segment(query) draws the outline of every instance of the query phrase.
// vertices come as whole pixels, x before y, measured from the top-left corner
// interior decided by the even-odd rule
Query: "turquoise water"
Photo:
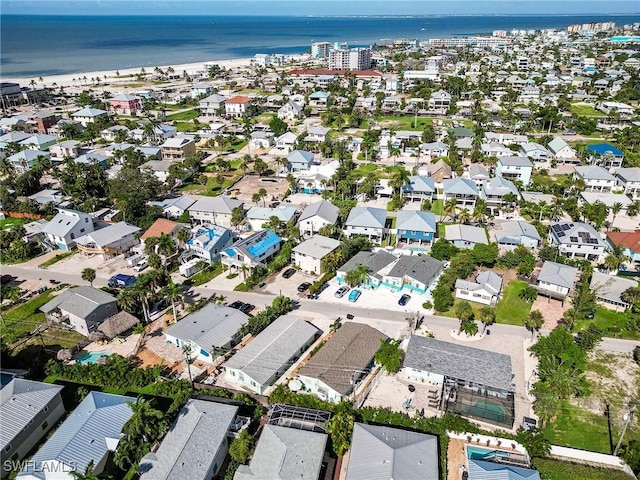
[[[467,446],[467,458],[471,459],[480,460],[491,458],[495,456],[503,457],[507,457],[509,455],[505,452],[493,449],[473,446]]]
[[[96,363],[98,359],[102,356],[108,356],[112,354],[112,352],[105,350],[106,351],[91,352],[84,355],[80,357],[75,361],[80,364]]]

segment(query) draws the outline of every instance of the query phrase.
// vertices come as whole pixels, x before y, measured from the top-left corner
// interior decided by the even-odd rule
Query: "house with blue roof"
[[[30,149],[26,149],[12,155],[7,158],[7,162],[13,166],[16,174],[21,174],[26,172],[37,165],[41,162],[48,163],[50,162],[50,153],[43,151]]]
[[[72,160],[77,164],[81,164],[88,165],[98,164],[105,170],[108,166],[108,157],[105,155],[89,152],[91,153],[84,154]]]
[[[187,241],[185,254],[191,257],[197,257],[211,264],[219,260],[221,252],[233,244],[233,233],[231,229],[211,224],[203,224],[193,228],[191,239]]]
[[[409,183],[402,187],[404,197],[410,201],[417,200],[421,201],[428,200],[432,201],[436,192],[435,180],[433,178],[426,176],[409,176]]]
[[[473,459],[469,459],[468,464],[468,480],[541,480],[539,472],[532,469],[514,466],[505,464]]]
[[[314,153],[302,150],[295,150],[287,156],[287,168],[289,172],[300,172],[309,170],[313,162],[314,158]]]
[[[309,95],[309,106],[317,108],[326,108],[327,104],[330,97],[330,93],[323,91],[317,91]]]
[[[385,209],[369,207],[354,207],[350,212],[345,225],[345,234],[349,237],[360,235],[368,237],[371,241],[381,241],[386,233],[386,220],[387,212]]]
[[[607,143],[600,143],[587,146],[587,150],[590,156],[591,162],[606,168],[617,168],[621,167],[625,156],[623,152],[617,148]]]
[[[21,480],[45,480],[53,478],[57,480],[73,480],[72,472],[84,473],[89,465],[93,465],[92,473],[99,475],[104,470],[109,454],[115,452],[119,442],[124,436],[122,429],[133,413],[128,403],[134,403],[136,398],[93,391],[92,390],[37,452],[16,477]]]
[[[397,213],[396,227],[397,231],[397,237],[398,241],[405,241],[409,243],[417,241],[421,246],[423,242],[428,244],[432,243],[437,231],[437,225],[435,215],[430,212],[426,212],[411,210],[402,210]]]
[[[221,252],[221,262],[228,267],[237,271],[245,267],[252,269],[258,266],[266,268],[268,261],[274,257],[280,250],[282,239],[270,229],[266,229],[255,233],[246,238],[237,241],[231,247],[227,248]]]

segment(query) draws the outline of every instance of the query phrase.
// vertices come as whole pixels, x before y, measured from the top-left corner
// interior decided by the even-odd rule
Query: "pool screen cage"
[[[272,406],[269,417],[268,424],[293,428],[321,433],[326,433],[326,425],[331,417],[331,413],[325,411],[293,406],[278,404]]]
[[[514,420],[514,396],[513,392],[495,392],[503,394],[500,396],[491,394],[485,387],[481,388],[473,387],[458,383],[452,384],[450,383],[447,387],[447,395],[445,395],[444,411],[460,414],[460,415],[509,429],[513,428]]]

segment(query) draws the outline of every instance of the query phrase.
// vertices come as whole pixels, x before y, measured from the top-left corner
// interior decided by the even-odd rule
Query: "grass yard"
[[[530,311],[532,304],[525,301],[519,298],[518,294],[527,286],[526,282],[517,281],[513,280],[503,290],[503,296],[498,303],[496,307],[496,322],[499,323],[515,325],[523,325],[524,321],[527,317]]]
[[[26,223],[26,219],[9,217],[3,220],[0,220],[0,230],[5,230],[13,228],[18,227]]]
[[[356,169],[355,172],[359,174],[364,176],[369,174],[377,171],[378,170],[378,166],[376,164],[372,163],[360,163]]]
[[[434,213],[437,216],[443,215],[444,211],[443,212],[444,200],[442,199],[438,199],[432,202],[432,206],[430,210],[430,212]]]
[[[544,429],[545,436],[552,444],[611,454],[606,416],[594,414],[568,403],[564,403],[561,407],[555,421],[548,423]],[[612,434],[615,442],[618,435],[614,425]]]
[[[189,279],[192,286],[199,286],[208,282],[223,272],[223,265],[219,262],[211,266],[209,266],[193,275]]]
[[[445,238],[445,227],[452,224],[452,222],[440,222],[437,224],[438,234],[438,238],[443,239]]]
[[[13,343],[16,339],[33,330],[39,324],[45,321],[45,314],[39,311],[40,307],[45,304],[53,298],[53,291],[47,291],[39,296],[30,300],[27,302],[2,313],[4,321],[1,335],[5,343]]]
[[[444,312],[440,312],[439,315],[451,318],[457,318],[455,314],[455,306],[461,302],[467,300],[462,300],[456,299],[453,306],[448,310]],[[480,311],[485,305],[474,302],[467,302],[470,304],[474,313],[474,318],[476,319],[479,317]],[[483,332],[482,331],[484,327],[481,323],[478,323],[479,328],[479,332]]]
[[[570,182],[570,175],[566,174],[561,174],[553,176],[549,175],[534,174],[531,180],[537,184],[541,185],[545,187],[549,187],[555,184],[566,185]]]
[[[185,133],[191,132],[195,132],[197,131],[199,127],[195,124],[192,122],[179,121],[175,121],[174,124],[178,132]]]
[[[200,111],[194,108],[194,109],[187,110],[180,112],[168,115],[167,118],[168,120],[181,121],[190,121],[200,116]]]
[[[570,108],[571,113],[575,115],[582,116],[588,116],[603,117],[604,115],[603,113],[597,110],[593,107],[589,105],[579,104],[572,104]]]
[[[578,322],[576,330],[581,330],[587,328],[589,324],[593,323],[604,332],[604,336],[611,337],[635,340],[640,340],[640,333],[628,330],[627,326],[630,322],[629,313],[610,310],[604,308],[598,307],[592,320],[585,320]]]
[[[220,195],[222,191],[232,185],[236,178],[232,178],[232,179],[225,177],[223,185],[218,184],[216,177],[208,177],[207,184],[204,186],[198,183],[193,183],[186,185],[179,190],[182,192],[210,196],[216,196]]]
[[[595,468],[589,466],[570,463],[557,460],[535,458],[533,461],[534,468],[538,470],[542,479],[547,480],[583,480],[587,479],[592,480],[628,480],[631,478],[621,471],[616,470]]]

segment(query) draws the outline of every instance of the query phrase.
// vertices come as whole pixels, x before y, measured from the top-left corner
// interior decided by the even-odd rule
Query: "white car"
[[[139,262],[133,267],[133,270],[137,272],[140,272],[145,269],[148,265],[148,263],[146,259],[144,259]]]

